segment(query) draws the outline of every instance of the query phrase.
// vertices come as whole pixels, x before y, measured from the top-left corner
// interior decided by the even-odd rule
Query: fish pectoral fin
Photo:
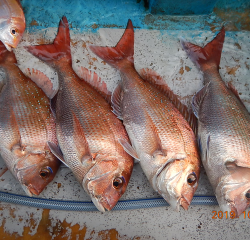
[[[111,104],[111,93],[107,88],[107,86],[105,82],[101,80],[101,78],[94,72],[87,69],[88,68],[81,67],[80,69],[76,71],[78,76],[80,77],[80,79],[86,82],[90,85],[97,91],[106,99],[109,104]]]
[[[45,74],[38,70],[32,69],[27,68],[25,72],[25,75],[29,78],[34,82],[38,85],[37,86],[41,88],[47,96],[48,98],[52,99],[55,95],[57,91],[56,89],[53,89],[53,85],[51,81]]]
[[[80,153],[79,157],[84,156],[91,156],[91,152],[90,151],[89,146],[85,133],[83,125],[81,124],[80,120],[75,113],[72,113],[73,119],[73,128],[74,130],[73,139],[76,149],[78,149],[79,155]]]
[[[229,159],[231,160],[227,160],[225,163],[226,168],[229,170],[235,170],[237,168],[246,168],[250,169],[250,164],[247,164],[246,162],[235,159]]]
[[[1,93],[4,86],[5,84],[6,86],[6,79],[8,79],[5,72],[0,70],[0,93]]]
[[[52,113],[55,118],[56,118],[56,105],[58,93],[56,93],[56,94],[50,101],[50,108]]]
[[[206,94],[207,94],[208,88],[210,84],[210,82],[208,83],[200,90],[193,96],[192,102],[192,106],[194,113],[197,118],[199,118],[198,115],[200,105],[202,102]]]
[[[117,119],[123,120],[121,110],[121,102],[123,97],[123,93],[122,89],[121,84],[118,84],[118,85],[115,89],[112,94],[111,101],[112,106],[113,110],[112,112],[119,118]]]
[[[68,167],[68,166],[65,161],[63,155],[63,154],[60,148],[54,143],[48,141],[47,143],[52,153],[63,163]]]
[[[121,145],[126,152],[135,159],[139,161],[140,161],[140,160],[135,150],[130,144],[129,142],[123,139],[120,139],[118,140]]]

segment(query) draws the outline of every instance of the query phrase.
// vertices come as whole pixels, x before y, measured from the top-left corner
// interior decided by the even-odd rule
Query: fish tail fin
[[[225,30],[224,25],[222,28],[215,38],[204,47],[203,48],[201,47],[186,41],[182,39],[180,40],[183,48],[187,53],[190,58],[198,67],[202,69],[206,69],[207,67],[211,67],[211,65],[215,65],[218,70],[220,68],[219,67],[221,56],[225,35]]]
[[[46,44],[26,47],[27,50],[32,54],[41,60],[49,64],[64,57],[71,65],[72,61],[71,59],[70,42],[70,38],[69,25],[66,17],[64,15],[63,17],[60,21],[56,38],[54,40],[53,44]]]
[[[134,58],[133,60],[134,50],[134,31],[132,21],[129,19],[124,33],[120,40],[115,47],[107,47],[93,46],[95,45],[90,46],[90,48],[94,53],[105,61],[112,66],[116,68],[120,68],[120,63],[124,61],[122,60],[127,60],[132,64],[134,64]]]

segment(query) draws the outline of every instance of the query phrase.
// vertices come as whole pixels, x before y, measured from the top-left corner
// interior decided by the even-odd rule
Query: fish
[[[225,35],[225,28],[223,27],[214,39],[203,47],[190,43],[181,38],[181,43],[188,56],[202,73],[203,77],[204,87],[194,95],[192,102],[193,110],[198,119],[198,141],[200,146],[202,162],[217,199],[220,207],[223,212],[227,211],[233,214],[237,217],[241,215],[250,204],[250,117],[246,108],[241,100],[235,87],[231,83],[227,86],[221,77],[219,72],[219,68]]]
[[[133,56],[134,54],[134,31],[132,22],[130,19],[123,35],[115,47],[105,47],[90,45],[89,48],[99,57],[112,66],[119,70],[121,77],[121,81],[112,94],[112,102],[113,112],[122,120],[130,139],[132,146],[121,141],[121,143],[129,154],[138,160],[153,189],[161,195],[174,209],[179,210],[180,206],[187,211],[197,187],[200,173],[200,159],[198,151],[196,139],[193,131],[188,123],[174,105],[170,99],[174,95],[162,78],[150,69],[141,69],[140,75],[135,69]],[[178,102],[177,96],[174,100]],[[179,102],[178,104],[183,105]]]
[[[39,87],[19,69],[15,55],[13,51],[9,52],[1,41],[0,43],[0,154],[12,174],[19,182],[27,195],[31,196],[40,194],[48,184],[52,181],[58,170],[61,163],[52,153],[49,148],[47,142],[50,141],[57,145],[55,120],[50,109],[50,104],[49,99]]]
[[[12,48],[16,48],[20,41],[22,37],[25,30],[25,17],[21,4],[19,0],[1,0],[0,3],[0,40],[10,52]]]
[[[126,190],[133,168],[133,158],[125,152],[119,141],[129,142],[128,136],[122,123],[112,112],[110,102],[110,95],[105,83],[101,81],[97,74],[90,72],[85,68],[81,68],[79,72],[80,78],[75,72],[72,67],[72,62],[70,46],[70,34],[69,25],[65,15],[60,21],[57,35],[52,44],[32,46],[28,46],[27,50],[36,57],[43,61],[55,70],[58,74],[59,88],[55,96],[51,100],[51,107],[56,117],[56,122],[57,136],[59,143],[59,148],[50,143],[50,147],[53,152],[65,165],[69,167],[80,184],[86,192],[91,198],[97,209],[102,212],[112,209]]]

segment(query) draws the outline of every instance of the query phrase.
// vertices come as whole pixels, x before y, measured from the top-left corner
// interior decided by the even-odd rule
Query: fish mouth
[[[220,205],[220,207],[223,212],[227,212],[230,214],[230,218],[232,216],[234,216],[234,218],[238,218],[240,216],[241,212],[238,211],[234,203],[235,202],[229,201],[225,204]]]
[[[5,42],[2,43],[5,45],[5,46],[7,50],[11,52],[13,47],[14,46],[12,46]]]
[[[32,184],[29,184],[28,187],[27,187],[30,192],[34,195],[39,195],[40,194],[40,190],[39,192]]]
[[[99,211],[104,212],[105,212],[106,208],[107,210],[111,210],[111,208],[107,206],[103,206],[105,205],[107,205],[102,202],[99,201],[101,200],[96,197],[92,196],[91,195],[91,199],[94,204]]]
[[[178,212],[179,210],[180,205],[184,210],[188,210],[190,203],[183,195],[182,197],[180,197],[177,201],[177,208]]]
[[[241,213],[239,214],[237,209],[233,203],[230,203],[229,205],[231,209],[230,213],[233,213],[231,212],[235,213],[235,218],[238,218]]]
[[[32,197],[34,195],[38,196],[40,194],[40,190],[39,192],[32,184],[27,185],[29,186],[25,185],[22,184],[22,187],[24,191],[25,191],[28,196]]]
[[[30,197],[34,196],[33,195],[33,194],[28,187],[28,186],[21,184],[23,185],[21,185],[26,194]]]

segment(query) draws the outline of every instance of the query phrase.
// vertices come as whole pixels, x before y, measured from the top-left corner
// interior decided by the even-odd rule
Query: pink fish
[[[132,172],[133,164],[133,159],[124,150],[118,140],[130,143],[127,134],[120,120],[112,113],[110,104],[105,99],[109,99],[108,92],[105,85],[101,82],[96,74],[89,72],[85,69],[82,70],[84,79],[79,78],[72,68],[69,27],[66,17],[63,17],[60,23],[57,36],[52,44],[27,47],[28,51],[49,65],[57,71],[59,79],[59,89],[55,96],[51,101],[56,116],[57,136],[60,146],[59,150],[55,144],[49,143],[53,153],[57,156],[70,168],[81,185],[90,196],[94,204],[100,211],[111,210],[115,205],[125,191]]]
[[[43,190],[53,179],[60,165],[60,161],[52,154],[47,143],[49,141],[57,145],[55,122],[50,109],[49,99],[41,89],[30,79],[24,75],[17,65],[15,54],[8,51],[2,42],[0,42],[0,67],[1,71],[0,98],[0,153],[8,168],[21,184],[26,193],[30,196],[34,195],[39,195]]]
[[[202,72],[205,86],[193,97],[193,109],[198,119],[198,136],[200,145],[202,161],[209,179],[212,185],[219,204],[222,211],[234,212],[235,216],[239,216],[250,205],[250,115],[240,99],[236,89],[231,85],[226,86],[220,75],[219,70],[220,59],[224,41],[225,31],[224,26],[216,37],[209,43],[203,47],[198,46],[188,42],[182,41],[183,48],[187,53],[190,58]]]
[[[134,34],[132,22],[129,19],[127,27],[122,37],[115,47],[108,47],[90,46],[90,48],[95,54],[120,71],[122,81],[114,92],[112,98],[113,110],[120,119],[122,119],[131,141],[132,146],[125,142],[120,142],[129,154],[135,158],[138,159],[143,170],[155,191],[162,195],[171,206],[177,209],[181,206],[187,210],[189,205],[198,186],[198,181],[200,173],[200,161],[195,136],[191,128],[187,122],[170,100],[170,96],[174,96],[171,91],[160,77],[151,70],[143,70],[140,76],[135,70],[133,57],[134,53]]]

